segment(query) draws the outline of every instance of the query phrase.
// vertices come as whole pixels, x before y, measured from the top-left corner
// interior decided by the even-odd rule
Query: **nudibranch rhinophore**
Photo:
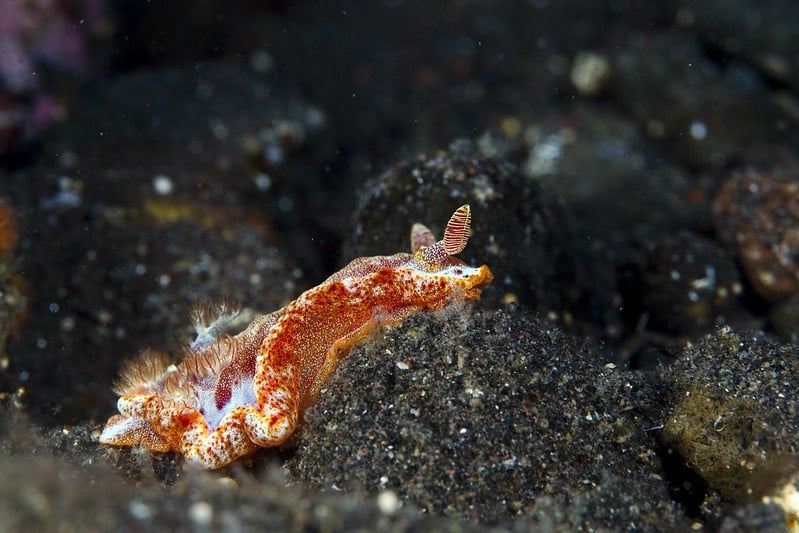
[[[167,357],[148,352],[125,368],[115,390],[120,397],[117,404],[119,414],[110,417],[100,436],[100,443],[116,446],[146,445],[153,452],[175,451],[208,468],[219,468],[260,448],[280,445],[294,433],[305,409],[314,403],[323,382],[355,343],[381,325],[397,324],[416,312],[441,309],[455,302],[479,299],[482,290],[494,279],[488,266],[471,267],[453,256],[466,248],[470,229],[470,206],[458,207],[448,222],[442,241],[436,241],[431,231],[422,224],[414,224],[411,231],[411,253],[358,258],[281,309],[254,319],[244,331],[232,337],[221,334],[234,315],[223,305],[213,317],[199,311],[194,318],[197,337],[187,349],[184,359],[177,365],[169,364]]]

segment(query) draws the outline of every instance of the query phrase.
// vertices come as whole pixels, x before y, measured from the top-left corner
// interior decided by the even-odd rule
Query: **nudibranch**
[[[117,403],[119,414],[110,417],[100,436],[100,443],[116,446],[146,445],[153,452],[175,451],[208,468],[218,468],[249,454],[259,448],[281,445],[295,432],[305,409],[313,404],[323,383],[355,343],[381,325],[396,324],[416,312],[441,309],[455,302],[479,299],[482,289],[494,279],[488,266],[472,267],[454,257],[466,247],[470,229],[470,207],[465,204],[453,213],[439,242],[423,224],[414,224],[411,231],[411,253],[358,258],[281,309],[254,319],[246,329],[233,337],[222,334],[234,314],[223,306],[214,318],[198,312],[195,317],[196,339],[188,346],[184,359],[174,366],[164,356],[148,353],[126,367],[115,390],[120,397]]]

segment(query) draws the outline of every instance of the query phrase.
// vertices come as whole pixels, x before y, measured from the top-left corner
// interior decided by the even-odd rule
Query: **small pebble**
[[[171,194],[174,190],[174,184],[173,180],[169,177],[165,175],[161,174],[162,175],[156,175],[152,180],[152,184],[153,188],[157,194],[164,196]]]
[[[380,493],[377,498],[378,507],[383,514],[388,515],[392,515],[398,511],[401,506],[401,502],[394,491],[390,490],[387,490]]]
[[[570,79],[573,85],[581,95],[588,96],[593,96],[601,92],[610,74],[610,67],[606,58],[602,55],[591,52],[580,52],[575,58],[570,74]]]
[[[210,503],[201,501],[193,504],[188,511],[188,516],[193,523],[198,526],[206,526],[210,525],[213,515],[213,508]]]

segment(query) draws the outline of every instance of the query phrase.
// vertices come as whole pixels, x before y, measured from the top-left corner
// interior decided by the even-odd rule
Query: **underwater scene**
[[[506,0],[251,1],[0,0],[0,477],[0,531],[629,531],[796,531],[799,527],[799,35],[799,10],[791,0]]]

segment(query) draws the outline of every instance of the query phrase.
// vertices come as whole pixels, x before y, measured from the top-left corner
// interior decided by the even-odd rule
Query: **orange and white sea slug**
[[[323,382],[355,343],[381,325],[398,323],[415,312],[441,309],[457,301],[476,300],[493,278],[488,266],[471,267],[453,256],[465,248],[470,231],[470,208],[466,204],[455,211],[447,225],[443,239],[437,242],[429,229],[418,223],[411,229],[411,253],[358,258],[281,309],[255,319],[244,331],[234,336],[221,335],[233,315],[223,308],[209,325],[201,312],[194,318],[198,336],[188,348],[185,358],[178,365],[170,365],[165,357],[149,353],[129,364],[116,388],[119,414],[110,418],[100,436],[100,443],[118,446],[145,445],[154,452],[176,451],[208,468],[218,468],[263,447],[280,445],[294,433],[305,409],[314,403]]]

